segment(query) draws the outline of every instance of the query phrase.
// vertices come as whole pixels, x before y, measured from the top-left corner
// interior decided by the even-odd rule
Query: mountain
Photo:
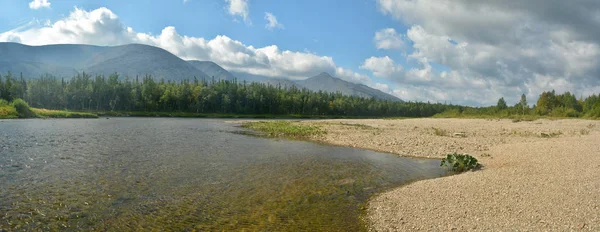
[[[205,61],[191,60],[187,62],[199,70],[203,72],[209,76],[210,78],[214,77],[216,81],[217,80],[232,80],[237,78],[232,74],[217,64],[211,61]]]
[[[51,74],[56,76],[69,78],[79,73],[84,72],[94,75],[109,75],[116,72],[122,77],[131,77],[149,75],[155,78],[176,81],[196,78],[210,81],[213,77],[217,80],[231,80],[236,79],[240,81],[264,83],[275,86],[305,88],[315,91],[338,92],[343,94],[370,98],[371,97],[384,100],[402,101],[393,96],[363,85],[351,83],[332,76],[327,73],[323,73],[305,80],[295,81],[282,77],[269,77],[238,72],[231,73],[212,61],[198,61],[194,60],[186,61],[161,48],[146,45],[136,44],[117,46],[98,46],[71,44],[36,46],[31,46],[15,43],[0,43],[0,75],[11,71],[15,77],[22,73],[25,78],[36,78],[45,74]]]
[[[20,73],[29,78],[35,78],[47,73],[61,77],[71,77],[79,72],[102,75],[109,75],[116,72],[123,77],[127,76],[131,77],[149,75],[157,79],[174,80],[192,79],[193,77],[208,78],[206,74],[180,58],[163,49],[147,45],[133,44],[109,47],[67,44],[63,45],[29,46],[16,43],[0,43],[0,72],[5,73],[9,71]]]
[[[345,81],[341,79],[334,77],[327,73],[323,72],[316,76],[314,76],[305,80],[297,81],[298,84],[308,89],[315,91],[340,92],[345,95],[350,95],[369,98],[372,97],[382,100],[401,101],[400,99],[394,96],[385,93],[379,90],[371,88],[367,86],[361,84],[357,84]]]
[[[305,88],[314,91],[336,92],[340,92],[345,95],[351,95],[369,98],[374,97],[381,100],[402,101],[401,99],[376,89],[374,89],[364,85],[352,83],[332,76],[325,72],[319,74],[319,75],[303,80],[299,80],[295,81],[288,79],[277,77],[269,77],[244,73],[240,73],[234,72],[234,75],[241,80],[245,80],[249,82],[258,82],[268,84],[275,86],[289,87],[294,86],[298,88]]]

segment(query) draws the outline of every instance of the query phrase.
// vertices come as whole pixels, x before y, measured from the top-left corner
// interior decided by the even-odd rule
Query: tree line
[[[309,115],[329,116],[406,117],[425,117],[434,115],[456,106],[438,103],[434,104],[418,102],[399,102],[364,98],[320,91],[311,91],[304,88],[276,86],[254,82],[250,83],[233,80],[212,80],[199,79],[179,81],[156,80],[150,76],[135,79],[121,78],[116,74],[108,76],[93,76],[83,73],[68,79],[45,75],[37,79],[16,78],[9,73],[0,79],[0,97],[9,101],[18,98],[26,100],[31,107],[53,109],[64,109],[80,111],[116,111],[177,112],[230,114]]]
[[[428,117],[438,114],[448,116],[492,116],[507,117],[519,115],[528,115],[562,117],[600,117],[600,96],[594,95],[578,99],[571,93],[556,94],[554,90],[542,93],[536,104],[530,107],[524,94],[519,102],[512,106],[508,106],[504,98],[500,98],[495,106],[483,107],[474,107],[424,102],[399,102],[359,97],[321,91],[312,91],[304,88],[276,86],[261,83],[232,80],[212,80],[199,79],[179,81],[156,80],[150,76],[131,78],[121,78],[116,73],[107,77],[100,75],[93,76],[83,73],[69,79],[57,78],[51,75],[44,75],[37,79],[25,79],[22,75],[15,77],[9,72],[4,78],[0,77],[0,98],[10,101],[19,98],[26,100],[31,107],[53,109],[64,109],[80,111],[159,112],[180,112],[230,114],[309,115],[328,116],[406,117]]]

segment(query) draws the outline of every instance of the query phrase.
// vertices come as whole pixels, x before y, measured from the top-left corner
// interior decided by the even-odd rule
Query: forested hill
[[[107,76],[117,72],[121,78],[128,77],[132,79],[137,76],[141,77],[149,75],[157,80],[174,81],[191,80],[195,78],[210,80],[231,80],[236,79],[242,81],[267,83],[273,85],[304,87],[316,91],[321,90],[331,92],[340,92],[344,94],[365,97],[373,97],[386,100],[400,100],[393,96],[363,85],[354,84],[337,78],[320,81],[332,86],[316,86],[308,81],[304,84],[283,78],[273,78],[248,75],[242,74],[238,76],[231,73],[212,61],[185,61],[161,48],[146,45],[136,44],[109,47],[71,44],[38,46],[31,46],[15,43],[0,43],[0,74],[4,74],[10,71],[17,75],[22,74],[26,79],[39,77],[46,74],[51,74],[60,78],[69,78],[83,72],[93,75],[102,75]]]

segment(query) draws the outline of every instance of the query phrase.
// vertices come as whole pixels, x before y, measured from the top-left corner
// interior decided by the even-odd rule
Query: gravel
[[[540,120],[528,122],[514,122],[508,120],[458,119],[409,119],[405,120],[341,120],[303,121],[299,123],[319,124],[329,133],[312,139],[336,145],[358,147],[408,156],[439,158],[453,152],[468,153],[476,157],[484,166],[481,170],[440,178],[421,181],[400,187],[373,197],[367,206],[367,217],[371,230],[378,231],[570,231],[600,231],[600,122],[585,120]],[[491,156],[483,157],[484,153]]]

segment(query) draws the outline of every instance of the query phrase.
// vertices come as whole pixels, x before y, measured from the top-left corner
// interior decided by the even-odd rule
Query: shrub
[[[0,99],[0,106],[8,106],[9,105],[8,101],[4,99]]]
[[[35,116],[35,115],[31,110],[28,104],[28,103],[21,99],[16,98],[12,103],[12,105],[16,110],[18,114],[19,118],[30,118]]]
[[[452,154],[448,154],[447,157],[442,159],[440,166],[445,166],[449,168],[453,171],[458,173],[478,168],[480,165],[475,157],[471,156],[467,154],[460,154],[454,153]]]
[[[439,136],[448,136],[448,134],[449,134],[447,130],[439,128],[433,127],[432,128],[434,131],[434,135]]]

